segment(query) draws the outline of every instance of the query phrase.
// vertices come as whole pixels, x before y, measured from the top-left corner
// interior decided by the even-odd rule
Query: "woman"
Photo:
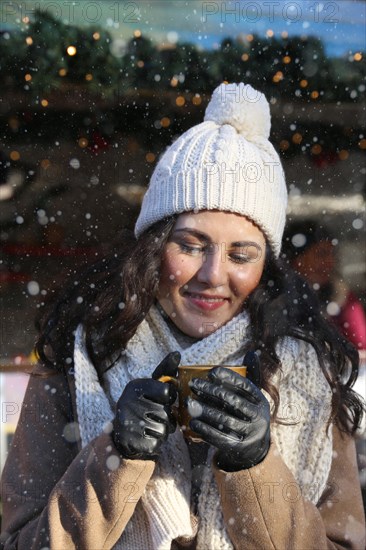
[[[357,374],[357,354],[320,316],[310,289],[279,261],[286,206],[286,186],[279,158],[268,140],[270,128],[269,105],[262,94],[243,84],[217,87],[206,110],[205,121],[179,137],[163,155],[154,172],[136,224],[135,237],[81,275],[64,292],[38,324],[41,333],[36,346],[47,374],[31,379],[3,479],[4,531],[2,538],[5,548],[155,549],[304,548],[363,548],[365,529],[352,434],[359,423],[363,406],[351,388]],[[217,364],[206,380],[193,379],[192,388],[201,411],[190,423],[204,443],[187,444],[171,410],[177,394],[175,388],[158,380],[164,373],[175,377],[178,364]],[[243,363],[243,357],[252,376],[244,378],[218,365]]]

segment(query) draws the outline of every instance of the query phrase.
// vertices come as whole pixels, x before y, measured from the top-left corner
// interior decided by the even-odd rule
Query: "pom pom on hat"
[[[160,158],[151,178],[135,227],[135,234],[137,238],[153,223],[175,214],[188,211],[213,210],[233,212],[243,215],[257,224],[266,236],[276,258],[280,252],[286,212],[287,192],[283,170],[279,156],[268,139],[270,131],[270,112],[269,105],[264,95],[250,86],[242,84],[222,84],[215,90],[207,107],[204,122],[192,127],[175,140]]]
[[[240,84],[222,84],[216,88],[208,105],[205,114],[204,121],[212,121],[219,125],[229,124],[235,128],[235,130],[249,141],[254,141],[258,139],[268,139],[270,134],[271,122],[269,105],[263,93],[256,90],[249,85]]]

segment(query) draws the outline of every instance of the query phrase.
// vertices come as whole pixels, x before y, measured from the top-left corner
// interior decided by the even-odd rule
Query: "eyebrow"
[[[176,229],[173,234],[176,233],[181,232],[188,233],[202,240],[207,243],[211,240],[209,238],[206,234],[194,229],[187,228],[183,228],[181,229]],[[257,249],[261,249],[261,247],[257,242],[248,240],[244,240],[246,241],[236,241],[231,243],[231,246],[236,247],[244,247],[253,246],[257,248]]]

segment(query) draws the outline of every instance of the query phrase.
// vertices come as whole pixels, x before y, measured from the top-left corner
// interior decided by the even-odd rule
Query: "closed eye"
[[[231,261],[235,263],[241,263],[239,264],[247,263],[253,261],[251,257],[247,255],[238,254],[234,254],[230,256]]]
[[[204,247],[194,246],[188,245],[183,243],[179,243],[181,244],[179,245],[182,251],[183,252],[187,254],[196,255],[200,254],[200,253],[204,252],[205,248]]]
[[[183,253],[192,255],[207,254],[213,253],[215,247],[205,246],[199,246],[189,245],[185,243],[178,243]],[[228,258],[234,263],[240,264],[249,263],[254,261],[258,258],[253,258],[247,254],[231,253]]]
[[[230,256],[231,260],[235,263],[242,263],[240,264],[249,263],[253,263],[259,261],[262,255],[262,249],[257,245],[252,244],[252,245],[245,246],[239,247],[230,251]]]

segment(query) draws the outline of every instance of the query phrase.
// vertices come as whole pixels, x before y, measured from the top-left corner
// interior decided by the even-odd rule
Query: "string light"
[[[317,99],[319,96],[319,92],[317,91],[312,91],[310,95],[312,99]]]
[[[75,46],[71,45],[69,46],[68,46],[66,51],[69,56],[75,56],[77,52],[77,50]]]
[[[281,140],[280,145],[280,149],[284,151],[285,151],[290,147],[290,143],[286,140]]]
[[[95,40],[99,40],[100,38],[100,33],[98,32],[94,32],[93,35],[93,39]]]
[[[49,103],[47,99],[43,99],[41,100],[41,104],[43,107],[47,107]]]
[[[312,146],[311,151],[312,154],[317,155],[321,153],[322,152],[322,148],[320,144],[316,144]]]
[[[255,37],[251,34],[247,34],[249,35],[246,35],[246,38],[248,42],[252,42],[254,38]]]
[[[275,75],[274,75],[272,80],[273,80],[274,83],[277,83],[281,81],[281,79],[282,81],[284,76],[282,72],[283,71],[277,71]]]
[[[286,65],[287,64],[291,62],[291,57],[287,55],[283,57],[283,61]]]
[[[343,149],[339,151],[338,155],[341,161],[342,160],[346,160],[349,156],[349,152],[346,150]]]
[[[184,97],[180,96],[179,95],[176,99],[176,105],[180,107],[184,105],[185,104],[185,100]]]
[[[11,150],[9,157],[10,155],[10,159],[14,161],[18,161],[20,158],[20,153],[18,151],[14,150],[12,152]]]
[[[64,68],[60,68],[58,72],[59,76],[64,77],[67,73],[66,69]]]
[[[192,103],[197,106],[201,104],[202,103],[202,99],[199,94],[195,94],[193,98],[192,99]]]
[[[241,58],[243,61],[247,61],[249,58],[250,57],[249,54],[245,53],[243,54],[242,54]]]
[[[79,139],[78,142],[79,147],[84,148],[86,148],[88,146],[88,142],[87,138],[83,137]]]
[[[297,132],[298,133],[295,133],[292,137],[292,139],[293,143],[298,144],[300,144],[301,143],[303,138],[301,134]]]
[[[160,122],[162,127],[166,128],[169,127],[169,126],[171,122],[169,117],[163,117]]]
[[[136,38],[140,38],[142,34],[140,30],[135,30],[134,33],[134,37]]]
[[[28,73],[24,76],[24,79],[28,82],[32,80],[32,76]]]
[[[33,40],[31,36],[27,36],[25,40],[27,45],[31,45],[33,44]]]
[[[308,86],[308,81],[306,79],[302,79],[300,82],[300,87],[304,88]]]
[[[88,81],[92,81],[93,79],[93,75],[91,73],[87,73],[85,76],[85,80]]]
[[[145,159],[146,157],[146,161],[150,163],[154,162],[156,157],[154,153],[149,152],[148,154],[147,152]]]
[[[360,52],[356,52],[358,53],[355,53],[353,57],[354,61],[361,61],[362,59],[362,54]]]
[[[365,139],[361,139],[359,143],[360,144],[358,144],[361,149],[366,149],[366,139],[364,138]]]
[[[170,82],[170,84],[172,87],[176,87],[178,84],[178,80],[175,76],[173,77],[172,78]]]
[[[273,37],[274,35],[274,31],[272,29],[268,29],[266,32],[266,36],[269,37]]]

